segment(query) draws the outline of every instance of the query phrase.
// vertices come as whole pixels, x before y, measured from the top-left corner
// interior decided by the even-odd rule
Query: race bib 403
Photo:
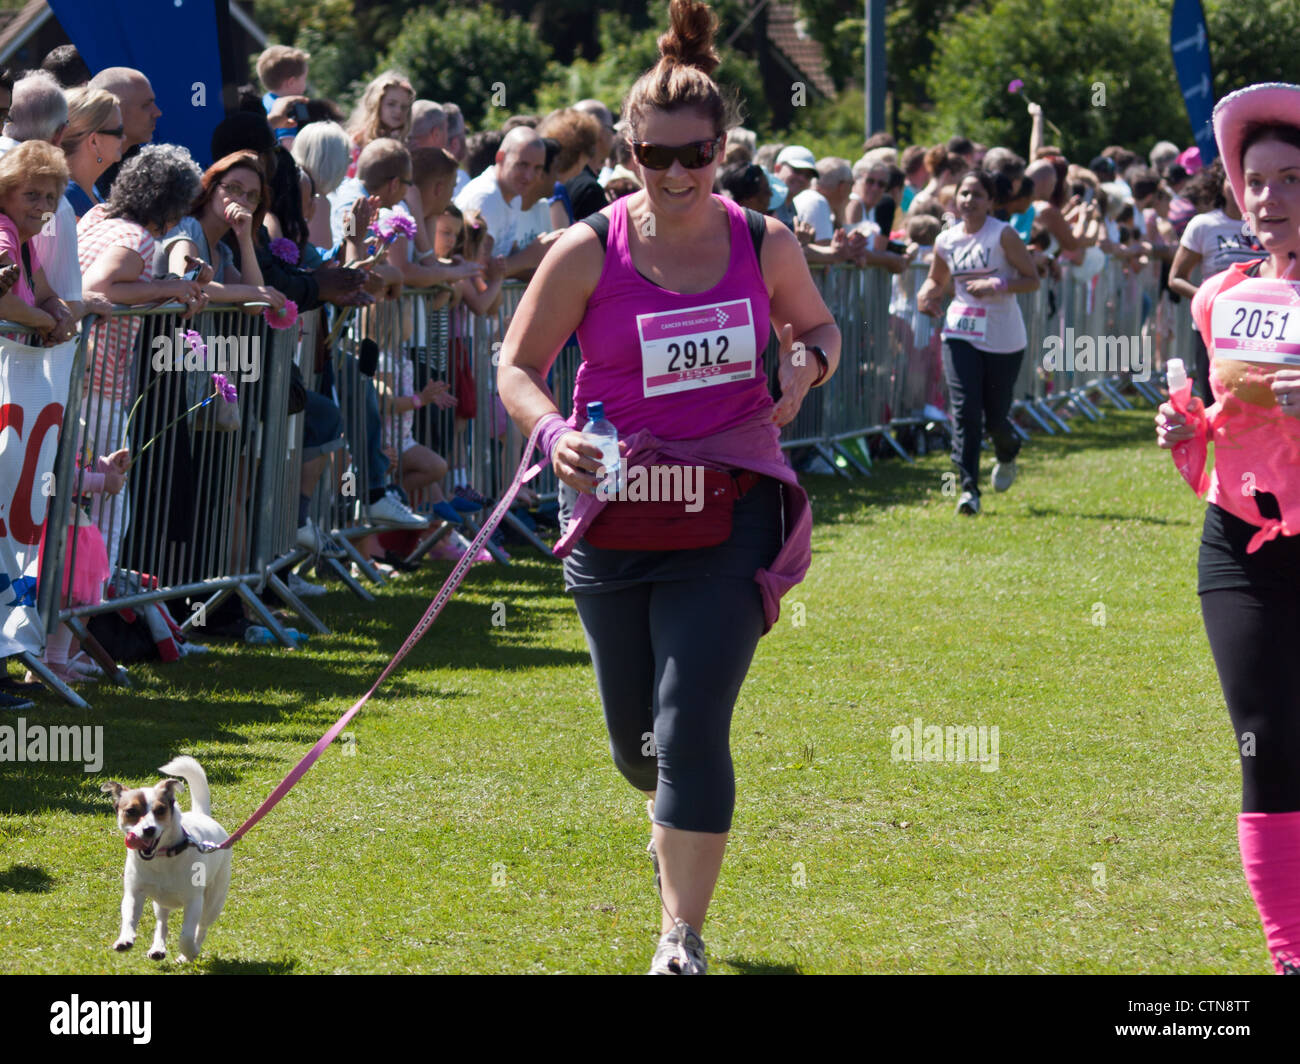
[[[982,341],[986,338],[987,326],[987,309],[983,307],[964,303],[954,300],[949,306],[941,336],[946,338],[950,337],[967,341]]]
[[[648,398],[754,378],[757,365],[757,351],[751,303],[748,298],[678,310],[637,315],[636,322],[641,348],[644,397]]]
[[[1300,285],[1275,279],[1251,278],[1235,286],[1214,300],[1211,321],[1215,355],[1241,361],[1300,366]]]

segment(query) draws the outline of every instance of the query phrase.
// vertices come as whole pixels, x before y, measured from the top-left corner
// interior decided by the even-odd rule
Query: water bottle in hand
[[[1171,450],[1175,465],[1179,472],[1198,495],[1203,495],[1208,488],[1209,478],[1205,471],[1208,455],[1208,443],[1203,402],[1192,391],[1192,385],[1182,359],[1169,359],[1166,369],[1170,403],[1186,422],[1197,429],[1197,435],[1190,439],[1174,444]]]
[[[621,490],[621,457],[619,451],[617,429],[604,417],[603,402],[594,401],[587,404],[588,419],[582,430],[584,441],[593,444],[601,450],[601,463],[607,472],[597,485],[596,494],[602,498],[609,498]]]

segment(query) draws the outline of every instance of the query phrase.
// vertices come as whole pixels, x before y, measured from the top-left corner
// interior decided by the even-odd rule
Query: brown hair
[[[282,45],[272,45],[262,52],[257,61],[256,66],[258,78],[268,91],[275,92],[285,81],[307,73],[310,55],[302,50]]]
[[[371,141],[383,137],[390,137],[404,142],[410,135],[411,115],[408,108],[404,127],[395,131],[382,127],[380,113],[383,97],[389,89],[396,88],[409,94],[413,106],[415,93],[407,77],[394,70],[387,70],[376,76],[367,86],[361,98],[356,105],[346,128],[354,143],[363,148]]]
[[[432,180],[441,180],[454,175],[458,167],[458,160],[443,148],[419,148],[410,152],[411,157],[412,179],[417,185]]]
[[[661,57],[657,64],[638,79],[624,100],[622,111],[632,137],[636,139],[649,109],[671,112],[686,108],[696,109],[710,120],[718,136],[740,123],[739,108],[734,96],[724,95],[711,76],[721,62],[713,44],[718,22],[716,16],[706,3],[695,0],[672,0],[670,7],[671,27],[657,39]]]
[[[592,115],[570,107],[550,113],[536,129],[540,136],[553,138],[559,142],[560,150],[556,158],[555,167],[561,172],[570,170],[581,156],[595,157],[600,134],[600,122]]]
[[[269,206],[270,192],[259,156],[253,151],[239,151],[227,155],[208,168],[202,175],[200,192],[189,208],[189,215],[198,218],[215,195],[219,185],[228,173],[235,169],[248,169],[257,175],[259,183],[259,204],[253,212],[252,231],[255,235],[260,230]]]
[[[357,158],[356,175],[362,182],[367,192],[373,194],[394,178],[399,178],[409,174],[413,167],[410,153],[403,142],[390,138],[378,138],[369,142]]]

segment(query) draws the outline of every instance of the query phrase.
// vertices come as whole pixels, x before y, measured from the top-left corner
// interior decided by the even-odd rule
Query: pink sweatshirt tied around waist
[[[785,540],[769,568],[756,570],[754,577],[762,596],[765,618],[764,634],[771,630],[779,617],[781,597],[803,579],[811,562],[811,502],[779,447],[779,430],[770,418],[770,411],[761,411],[745,423],[703,439],[662,441],[646,429],[635,433],[627,440],[626,467],[671,464],[698,465],[721,470],[740,468],[778,479],[788,489],[783,492]],[[564,558],[608,502],[585,492],[577,498],[569,524],[553,549],[554,556]]]

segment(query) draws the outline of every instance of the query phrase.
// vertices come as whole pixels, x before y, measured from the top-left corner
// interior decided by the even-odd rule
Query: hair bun
[[[711,76],[721,61],[713,45],[718,22],[716,15],[708,5],[698,0],[672,0],[670,7],[671,28],[658,38],[658,45],[662,59],[666,63],[694,67]]]

